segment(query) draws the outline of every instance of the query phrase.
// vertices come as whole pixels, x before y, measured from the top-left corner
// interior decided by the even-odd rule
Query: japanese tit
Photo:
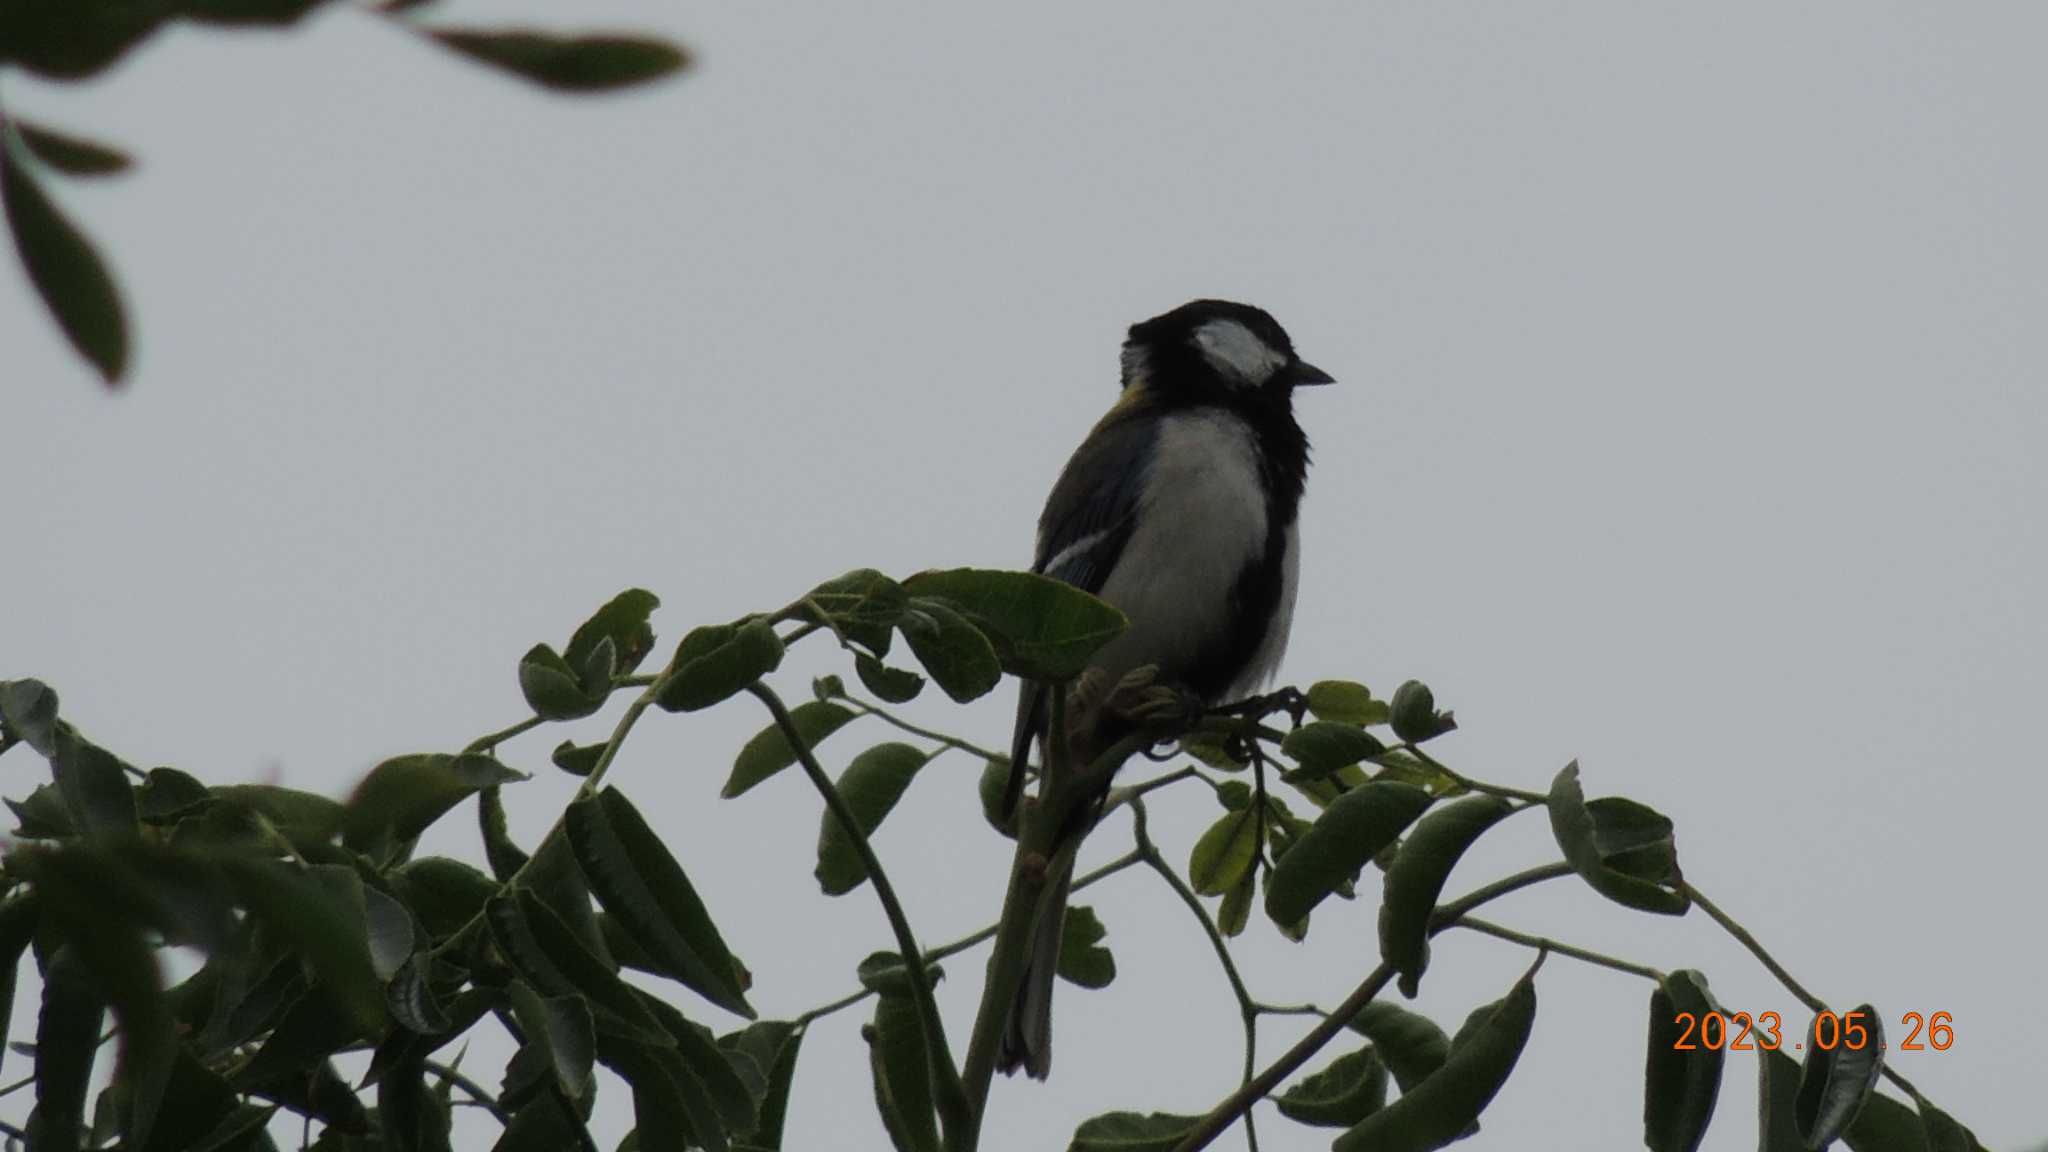
[[[1133,669],[1156,665],[1159,682],[1177,684],[1209,705],[1239,699],[1263,687],[1276,671],[1287,644],[1298,574],[1297,514],[1308,467],[1308,442],[1291,409],[1294,388],[1333,382],[1331,376],[1299,358],[1283,328],[1264,310],[1238,303],[1200,299],[1131,327],[1121,354],[1122,396],[1075,451],[1056,482],[1040,518],[1033,570],[1084,589],[1124,612],[1130,627],[1096,654],[1090,668],[1111,686]],[[1054,853],[1035,923],[1026,979],[1009,1015],[998,1056],[1002,1071],[1045,1078],[1050,1065],[1050,1003],[1076,843],[1094,821],[1092,808]],[[1026,683],[1018,709],[1005,811],[1015,806],[1031,747],[1048,739],[1048,688]],[[1076,761],[1085,762],[1121,734],[1097,730],[1084,737],[1069,735]]]

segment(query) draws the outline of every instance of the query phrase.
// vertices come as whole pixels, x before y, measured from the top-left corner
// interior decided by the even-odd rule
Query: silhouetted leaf
[[[0,682],[0,728],[47,758],[55,755],[59,700],[56,692],[40,681],[31,679]]]
[[[1318,719],[1359,726],[1370,726],[1388,723],[1389,707],[1386,702],[1373,699],[1367,686],[1348,681],[1324,680],[1312,684],[1306,695],[1308,711]]]
[[[1677,870],[1671,822],[1647,807],[1615,797],[1587,803],[1579,780],[1576,760],[1556,775],[1548,797],[1548,809],[1554,836],[1568,862],[1596,891],[1625,906],[1668,915],[1681,915],[1691,907]]]
[[[232,26],[260,26],[281,27],[296,23],[325,0],[182,0],[181,8],[183,15],[202,23]]]
[[[1368,1046],[1338,1057],[1322,1070],[1307,1077],[1273,1099],[1281,1113],[1298,1122],[1319,1126],[1348,1128],[1360,1122],[1384,1105],[1388,1087],[1388,1071],[1372,1048]]]
[[[1248,809],[1228,811],[1206,830],[1192,847],[1187,871],[1190,882],[1196,892],[1203,895],[1221,895],[1240,883],[1252,870],[1256,856],[1259,818]]]
[[[671,1043],[631,989],[592,952],[557,914],[531,892],[515,886],[514,895],[495,896],[486,906],[486,917],[495,942],[510,964],[547,997],[582,993],[592,1004],[600,1032],[609,1031],[635,1044],[668,1047]]]
[[[634,806],[616,789],[606,789],[572,804],[564,820],[581,870],[609,913],[659,969],[725,1009],[753,1018],[737,964],[685,872]]]
[[[779,725],[771,723],[750,739],[737,756],[733,769],[720,794],[726,798],[734,798],[795,763],[798,757]],[[790,710],[790,720],[808,748],[814,749],[828,736],[855,718],[856,713],[836,703],[807,701]]]
[[[1651,994],[1645,1079],[1645,1144],[1653,1152],[1690,1152],[1698,1148],[1712,1119],[1723,1069],[1724,1050],[1692,1040],[1691,1047],[1680,1049],[1678,1044],[1688,1030],[1678,1019],[1680,1013],[1689,1014],[1695,1022],[1718,1010],[1708,994],[1704,975],[1694,970],[1676,970],[1660,981]]]
[[[570,741],[563,741],[551,752],[551,763],[576,777],[587,777],[594,769],[608,744],[600,743],[580,746]]]
[[[1087,906],[1069,906],[1065,912],[1057,970],[1058,976],[1082,987],[1094,989],[1105,987],[1115,979],[1116,969],[1113,954],[1101,943],[1106,937],[1106,929],[1093,909]]]
[[[0,122],[0,200],[24,267],[42,299],[78,352],[97,367],[108,384],[118,383],[126,371],[128,355],[126,320],[116,284],[89,240],[61,212],[35,180],[26,148],[6,122]],[[116,5],[77,5],[92,8],[112,8]],[[10,22],[24,18],[17,13],[7,18]],[[44,6],[56,0],[38,0]]]
[[[898,625],[927,673],[951,699],[962,704],[990,692],[1001,679],[1002,667],[989,637],[946,602],[925,597],[913,598]]]
[[[566,92],[602,92],[641,84],[683,69],[689,59],[679,47],[665,41],[643,37],[604,35],[565,36],[537,31],[491,31],[438,28],[428,32],[433,39],[460,54],[507,71],[546,88]]]
[[[1923,1114],[1881,1092],[1873,1091],[1841,1140],[1854,1152],[1935,1152],[1931,1145],[1932,1132],[1923,1122]],[[1970,1143],[1951,1143],[1956,1152],[1972,1152]]]
[[[1465,1135],[1508,1078],[1528,1038],[1536,1010],[1533,966],[1503,999],[1474,1013],[1474,1020],[1452,1044],[1448,1058],[1435,1072],[1338,1138],[1332,1145],[1333,1152],[1416,1152],[1443,1147]]]
[[[1799,1064],[1778,1050],[1758,1046],[1759,1068],[1758,1100],[1759,1104],[1760,1152],[1808,1152],[1799,1132],[1796,1115],[1800,1075]]]
[[[1402,993],[1413,998],[1429,959],[1428,925],[1449,874],[1466,850],[1487,830],[1514,811],[1507,801],[1495,796],[1471,796],[1452,803],[1421,818],[1401,846],[1387,872],[1378,922],[1382,956],[1400,972]]]
[[[852,811],[863,837],[873,834],[929,759],[924,751],[910,744],[891,742],[875,746],[857,755],[837,783],[837,789]],[[834,812],[828,808],[822,815],[817,847],[816,877],[826,895],[839,895],[852,891],[868,878],[852,838]]]
[[[805,620],[830,627],[846,640],[860,645],[876,658],[886,655],[890,649],[891,634],[909,600],[901,585],[884,574],[871,569],[858,569],[823,583],[809,593],[802,602]]]
[[[751,1059],[765,1076],[765,1086],[757,1106],[755,1124],[749,1132],[739,1134],[738,1147],[756,1152],[777,1152],[781,1148],[783,1126],[796,1063],[804,1033],[803,1029],[785,1021],[763,1021],[721,1038],[718,1043],[737,1057]]]
[[[508,768],[493,758],[485,755],[413,754],[388,759],[374,768],[349,798],[342,828],[344,842],[361,851],[376,846],[385,835],[399,842],[410,841],[464,799],[485,788],[527,779],[526,775]]]
[[[1318,719],[1287,733],[1280,750],[1299,765],[1299,776],[1309,779],[1326,776],[1348,765],[1356,764],[1385,751],[1384,745],[1375,737],[1352,725]]]
[[[239,901],[304,958],[328,992],[364,1032],[375,1033],[382,1025],[385,1015],[383,990],[373,965],[368,937],[367,906],[359,876],[348,866],[334,865],[302,868],[266,859],[228,858],[220,865]]]
[[[1290,924],[1302,919],[1341,884],[1355,877],[1366,863],[1391,844],[1432,802],[1428,793],[1408,784],[1374,781],[1348,791],[1329,806],[1279,860],[1265,895],[1265,909],[1276,923]]]
[[[1850,1128],[1871,1095],[1882,1068],[1884,1045],[1882,1023],[1874,1009],[1868,1003],[1831,1019],[1832,1044],[1825,1047],[1818,1041],[1823,1017],[1818,1014],[1809,1026],[1794,1119],[1801,1136],[1809,1148],[1823,1148]]]
[[[36,1034],[35,1073],[36,1106],[28,1127],[34,1148],[68,1150],[78,1148],[78,1135],[85,1123],[85,1101],[97,1046],[104,1004],[98,993],[97,974],[91,971],[76,944],[61,947],[44,963],[41,1005]]]
[[[1096,651],[1128,627],[1124,615],[1100,600],[1061,581],[1029,573],[972,569],[922,571],[903,582],[904,589],[914,598],[941,598],[960,610],[993,640],[1004,671],[1029,679],[1061,682],[1080,674]]]
[[[655,637],[649,621],[652,613],[660,604],[658,597],[643,589],[631,588],[615,596],[577,628],[562,656],[571,668],[584,669],[602,641],[609,639],[613,646],[612,675],[626,675],[636,670],[653,648]]]
[[[741,691],[778,667],[784,655],[783,643],[768,620],[759,618],[740,626],[724,625],[701,627],[685,635],[672,662],[672,671],[657,697],[656,704],[667,711],[695,711],[715,705]]]
[[[1171,1152],[1194,1128],[1203,1117],[1159,1113],[1111,1112],[1087,1119],[1076,1130],[1067,1152]]]
[[[518,669],[518,682],[526,702],[536,715],[546,720],[568,720],[590,715],[602,706],[606,695],[587,692],[577,670],[548,644],[537,644],[522,656]]]
[[[1409,1091],[1443,1065],[1450,1052],[1450,1039],[1433,1021],[1390,1002],[1376,1000],[1368,1004],[1347,1023],[1348,1027],[1371,1040],[1403,1092]]]
[[[545,1056],[557,1086],[569,1099],[581,1101],[591,1089],[596,1050],[596,1032],[590,1005],[581,995],[570,993],[547,997],[539,996],[523,983],[515,982],[509,988],[512,1010],[526,1036],[527,1043]]]
[[[122,172],[131,166],[131,159],[120,150],[85,139],[45,128],[18,119],[13,122],[23,142],[36,158],[56,170],[72,176],[97,176]]]
[[[908,995],[883,995],[878,998],[874,1022],[860,1030],[870,1049],[870,1062],[877,1107],[898,1152],[938,1152],[941,1146],[931,1087],[931,1063],[915,1005]]]
[[[855,659],[856,672],[862,683],[879,698],[888,703],[905,703],[918,696],[925,682],[924,678],[913,672],[890,667],[873,657],[860,652]]]
[[[1410,680],[1402,684],[1394,693],[1389,703],[1389,721],[1396,735],[1410,743],[1421,743],[1455,729],[1456,725],[1453,713],[1436,711],[1432,690],[1419,681]]]

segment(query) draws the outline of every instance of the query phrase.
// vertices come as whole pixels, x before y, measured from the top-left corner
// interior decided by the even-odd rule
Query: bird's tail
[[[1063,926],[1079,837],[1072,837],[1064,849],[1055,853],[1036,912],[1030,951],[1022,983],[1010,1008],[998,1052],[998,1066],[1007,1075],[1022,1069],[1033,1079],[1045,1079],[1049,1072],[1051,1053],[1050,1041],[1051,1003],[1061,946]]]

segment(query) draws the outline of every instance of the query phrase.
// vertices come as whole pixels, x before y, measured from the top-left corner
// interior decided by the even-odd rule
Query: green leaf
[[[1761,1152],[1808,1152],[1800,1134],[1796,1117],[1800,1075],[1799,1064],[1780,1051],[1759,1046],[1759,1085],[1758,1089],[1760,1134],[1759,1145]]]
[[[1452,712],[1437,712],[1431,690],[1422,682],[1411,680],[1402,684],[1395,692],[1389,704],[1389,720],[1396,735],[1410,743],[1421,743],[1455,729],[1456,725]]]
[[[1387,723],[1390,717],[1389,704],[1373,699],[1366,686],[1349,681],[1324,680],[1313,683],[1306,694],[1307,708],[1317,719],[1358,726],[1372,726]]]
[[[360,879],[351,867],[334,865],[300,868],[271,860],[232,856],[219,863],[239,902],[303,957],[331,996],[361,1030],[374,1035],[383,1025],[385,1014],[383,991],[374,967],[369,940],[367,904]]]
[[[1284,1115],[1301,1123],[1320,1126],[1348,1128],[1361,1122],[1385,1104],[1388,1086],[1388,1070],[1370,1046],[1338,1057],[1322,1070],[1305,1078],[1274,1099],[1274,1103]]]
[[[1106,929],[1092,908],[1087,906],[1069,906],[1065,911],[1056,975],[1079,986],[1092,989],[1104,988],[1115,979],[1116,969],[1113,954],[1101,943],[1106,937]]]
[[[1011,771],[1010,761],[1002,756],[986,760],[977,784],[977,792],[983,816],[990,827],[1006,837],[1015,839],[1014,813],[1004,813],[1003,804],[1006,797]]]
[[[988,693],[999,683],[1003,670],[990,638],[966,618],[943,601],[915,597],[905,611],[899,626],[917,658],[934,681],[954,702],[965,703]]]
[[[61,212],[35,180],[28,151],[10,125],[0,121],[0,199],[18,252],[31,281],[76,350],[98,369],[108,385],[119,383],[126,370],[129,350],[125,315],[117,287],[93,245]]]
[[[752,1018],[740,969],[686,873],[624,794],[612,787],[573,802],[564,819],[581,870],[607,911],[663,974],[676,979],[725,1009]]]
[[[919,695],[925,682],[924,678],[913,672],[889,667],[874,657],[858,652],[855,659],[856,672],[863,685],[885,702],[895,704],[906,703]]]
[[[587,1131],[558,1095],[550,1093],[535,1093],[519,1105],[490,1152],[562,1152],[566,1149],[594,1149]]]
[[[572,668],[583,669],[603,640],[610,640],[614,650],[614,675],[631,674],[653,650],[655,635],[649,622],[652,612],[659,607],[659,598],[644,589],[631,588],[615,596],[577,628],[563,654],[564,660]],[[609,683],[602,686],[608,694]]]
[[[1697,1032],[1696,1023],[1718,1009],[1709,997],[1705,976],[1694,970],[1676,970],[1660,981],[1651,994],[1645,1081],[1645,1145],[1654,1152],[1691,1152],[1698,1148],[1712,1119],[1723,1069],[1724,1050],[1691,1040],[1691,1047],[1681,1049],[1677,1045],[1687,1031]],[[1680,1013],[1689,1014],[1696,1026],[1688,1029],[1678,1019]]]
[[[492,785],[479,791],[479,826],[487,861],[493,876],[503,883],[520,873],[529,861],[528,854],[511,839],[499,788]]]
[[[1567,765],[1554,779],[1547,804],[1554,835],[1567,861],[1596,891],[1625,906],[1666,915],[1682,915],[1691,905],[1678,872],[1671,822],[1647,807],[1617,798],[1587,804],[1579,781],[1577,761]]]
[[[75,836],[77,831],[61,794],[54,784],[37,785],[23,801],[16,801],[10,798],[4,801],[17,817],[19,824],[14,834],[19,839],[60,839]]]
[[[1129,625],[1124,615],[1104,602],[1065,583],[1031,573],[970,569],[921,571],[904,582],[904,589],[914,597],[936,597],[950,602],[995,639],[1003,670],[1024,678],[1061,682],[1079,675],[1096,652]]]
[[[857,978],[864,988],[884,996],[909,995],[915,984],[908,966],[901,955],[892,951],[882,951],[869,954],[858,963],[856,972]],[[937,965],[928,963],[925,967],[927,977],[934,986],[943,976],[943,972]]]
[[[784,653],[783,643],[767,619],[755,619],[741,626],[723,625],[700,627],[684,637],[672,662],[672,669],[655,702],[666,711],[696,711],[715,705],[743,690],[780,666]]]
[[[462,800],[483,789],[529,778],[524,774],[508,768],[492,757],[473,754],[455,755],[434,753],[406,755],[386,760],[375,767],[351,795],[342,824],[343,842],[362,852],[377,846],[386,836],[400,843],[412,840]]]
[[[346,820],[347,810],[343,804],[328,797],[304,791],[269,785],[216,785],[208,794],[218,802],[234,806],[257,815],[284,836],[295,849],[305,852],[330,840]]]
[[[1300,766],[1299,776],[1309,779],[1325,776],[1344,768],[1385,752],[1385,747],[1377,738],[1355,726],[1331,721],[1318,720],[1305,724],[1289,733],[1282,742],[1281,751]]]
[[[796,1063],[804,1033],[802,1028],[785,1021],[762,1021],[719,1039],[719,1045],[738,1056],[750,1058],[765,1075],[765,1087],[757,1106],[755,1123],[751,1130],[739,1135],[738,1147],[759,1152],[776,1152],[781,1148],[783,1127]]]
[[[596,1031],[590,1004],[580,995],[574,993],[545,997],[536,994],[523,982],[514,982],[509,988],[512,1009],[529,1043],[546,1056],[557,1086],[571,1100],[582,1101],[592,1088],[596,1048]]]
[[[846,640],[864,646],[871,655],[878,658],[887,654],[891,646],[891,634],[909,600],[902,586],[884,574],[871,569],[858,569],[826,582],[811,591],[802,601],[806,621],[830,627]]]
[[[1933,1152],[1933,1130],[1924,1124],[1923,1114],[1881,1092],[1873,1091],[1841,1140],[1854,1152]],[[1970,1142],[1953,1142],[1963,1132],[1957,1125],[1949,1146],[1959,1152],[1972,1152]]]
[[[78,946],[60,947],[44,964],[41,1005],[36,1036],[35,1085],[37,1103],[29,1123],[30,1143],[35,1148],[76,1149],[79,1132],[85,1123],[85,1101],[98,1042],[103,1003],[97,993],[97,976],[88,967]]]
[[[150,770],[141,786],[135,789],[135,801],[139,819],[145,823],[158,824],[174,823],[178,817],[188,814],[211,799],[211,794],[205,785],[188,774],[166,766]]]
[[[513,895],[496,895],[486,906],[486,918],[497,946],[512,966],[546,996],[582,994],[591,1002],[600,1032],[615,1034],[635,1044],[668,1047],[672,1043],[633,992],[580,938],[554,910],[527,889],[515,887]]]
[[[1276,923],[1290,924],[1302,919],[1341,884],[1355,877],[1366,863],[1391,844],[1432,802],[1427,792],[1407,784],[1374,781],[1352,789],[1332,803],[1275,865],[1274,875],[1265,895],[1266,912]]]
[[[35,934],[40,921],[39,895],[32,890],[14,895],[0,903],[0,1068],[4,1068],[4,1058],[7,1050],[4,1040],[11,1032],[11,1015],[20,959]]]
[[[41,681],[30,679],[0,682],[0,728],[47,758],[55,756],[59,702],[57,694]]]
[[[871,1070],[877,1106],[895,1147],[901,1152],[938,1152],[941,1147],[931,1088],[931,1064],[914,1002],[908,995],[883,995],[878,998],[874,1022],[860,1030],[869,1047]]]
[[[595,768],[608,744],[602,743],[580,746],[570,741],[563,741],[551,752],[551,762],[569,774],[579,777],[587,777]]]
[[[679,46],[653,38],[605,35],[564,36],[534,31],[491,31],[436,28],[427,34],[449,49],[554,91],[578,93],[611,91],[652,81],[687,67],[688,57]]]
[[[364,885],[362,889],[365,903],[367,940],[373,968],[380,981],[390,981],[412,956],[415,944],[415,934],[411,914],[401,902],[372,886]]]
[[[281,27],[296,23],[325,0],[183,0],[182,13],[200,23],[228,26],[258,26]]]
[[[1432,1020],[1389,1002],[1374,1000],[1347,1022],[1348,1027],[1369,1039],[1404,1093],[1410,1091],[1443,1065],[1449,1057],[1450,1039]]]
[[[870,837],[904,794],[913,779],[929,759],[924,751],[906,743],[887,742],[858,754],[837,782],[837,789],[853,813],[861,835]],[[814,872],[825,894],[837,896],[852,891],[868,878],[851,835],[829,807],[822,815],[817,845],[817,863]]]
[[[657,997],[639,991],[643,1005],[663,1026],[673,1040],[681,1064],[699,1085],[714,1111],[719,1126],[729,1132],[740,1132],[752,1127],[756,1121],[755,1099],[748,1085],[709,1029],[685,1017],[681,1012]]]
[[[1217,912],[1217,927],[1225,937],[1234,938],[1241,935],[1248,923],[1249,912],[1256,889],[1255,884],[1256,871],[1247,869],[1241,877],[1224,895]],[[1271,872],[1265,873],[1270,886]],[[1300,936],[1290,936],[1298,941]]]
[[[1882,1069],[1884,1042],[1881,1019],[1868,1003],[1830,1019],[1833,1043],[1825,1048],[1818,1041],[1823,1016],[1817,1015],[1809,1026],[1795,1109],[1795,1120],[1799,1133],[1809,1148],[1823,1148],[1848,1130],[1870,1097]]]
[[[117,757],[83,738],[67,725],[57,731],[55,755],[51,762],[54,779],[75,826],[91,837],[126,839],[138,832],[138,817],[133,788],[129,783],[127,766]]]
[[[1387,872],[1379,918],[1380,953],[1401,975],[1402,994],[1413,999],[1429,960],[1428,925],[1452,868],[1478,838],[1514,810],[1508,802],[1495,796],[1471,796],[1452,803],[1421,818],[1401,846]]]
[[[605,699],[603,693],[594,697],[587,692],[577,669],[547,644],[537,644],[521,658],[518,668],[519,685],[526,702],[536,715],[547,720],[568,720],[590,715],[601,707]]]
[[[1915,1100],[1929,1152],[1981,1152],[1981,1146],[1973,1132],[1927,1100],[1916,1096]],[[1855,1152],[1872,1152],[1857,1143],[1864,1116],[1857,1121],[1846,1136]],[[1866,1106],[1865,1116],[1869,1116],[1874,1109]],[[1873,1094],[1873,1101],[1884,1098],[1879,1094]]]
[[[687,1152],[700,1147],[719,1152],[729,1147],[710,1099],[673,1050],[652,1048],[608,1038],[599,1034],[599,1059],[623,1076],[632,1088],[638,1152]]]
[[[1415,1152],[1444,1147],[1465,1135],[1508,1078],[1527,1041],[1537,1006],[1532,967],[1503,999],[1474,1013],[1474,1022],[1460,1033],[1443,1065],[1417,1085],[1340,1136],[1332,1145],[1333,1152]]]
[[[96,176],[123,172],[132,165],[129,156],[120,150],[88,140],[42,127],[17,119],[13,123],[23,143],[36,158],[56,170],[72,176]]]
[[[1196,892],[1203,895],[1222,895],[1250,874],[1255,862],[1260,817],[1247,810],[1228,811],[1206,830],[1191,849],[1187,875]]]
[[[1201,1121],[1203,1117],[1160,1113],[1110,1112],[1090,1118],[1077,1127],[1067,1152],[1171,1152]]]
[[[750,739],[737,756],[732,772],[720,795],[725,798],[734,798],[795,763],[798,756],[779,725],[771,723]],[[807,701],[790,710],[790,719],[806,747],[814,750],[828,736],[856,718],[856,713],[836,703]]]

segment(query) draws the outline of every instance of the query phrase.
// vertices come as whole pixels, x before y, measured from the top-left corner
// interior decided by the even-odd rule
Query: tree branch
[[[777,693],[758,681],[746,689],[764,704],[798,757],[798,761],[855,848],[888,919],[912,981],[913,998],[932,1063],[938,1109],[948,1134],[974,1128],[973,1112],[948,1044],[932,990],[926,961],[893,886],[849,805],[820,765]]]

